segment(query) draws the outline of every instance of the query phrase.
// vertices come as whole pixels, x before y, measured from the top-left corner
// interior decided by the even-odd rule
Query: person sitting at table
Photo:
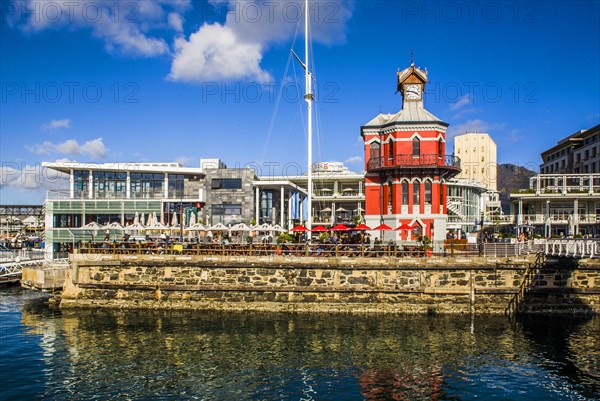
[[[381,254],[381,240],[378,238],[380,237],[376,237],[374,241],[374,246],[373,248],[375,257],[376,256],[380,256]]]

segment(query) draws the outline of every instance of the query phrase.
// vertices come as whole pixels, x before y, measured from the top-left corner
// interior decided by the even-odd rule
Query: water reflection
[[[49,399],[194,399],[217,400],[367,400],[534,399],[553,400],[594,398],[600,390],[599,367],[598,318],[587,320],[528,319],[514,324],[502,317],[478,317],[472,322],[468,316],[376,316],[253,314],[213,312],[127,312],[99,310],[52,312],[39,302],[25,302],[20,322],[42,351],[38,356],[43,362],[43,387],[37,395]]]

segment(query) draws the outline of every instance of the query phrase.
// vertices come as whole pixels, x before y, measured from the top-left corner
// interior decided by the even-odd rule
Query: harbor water
[[[48,306],[46,295],[14,287],[0,289],[0,400],[263,400],[600,400],[600,318],[530,317],[512,321],[502,316],[414,316],[315,314],[269,314],[210,312],[85,310],[61,311]]]

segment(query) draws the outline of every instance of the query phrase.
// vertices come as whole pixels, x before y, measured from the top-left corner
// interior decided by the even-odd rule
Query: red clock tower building
[[[446,180],[460,173],[460,160],[456,157],[445,154],[446,146],[445,133],[448,125],[426,110],[423,103],[425,85],[428,81],[427,72],[417,68],[412,61],[409,67],[397,73],[397,88],[402,96],[402,108],[397,114],[380,114],[360,128],[365,147],[365,182],[366,190],[365,219],[368,226],[375,227],[383,223],[395,228],[404,224],[412,226],[412,230],[400,231],[385,234],[388,239],[392,235],[397,239],[405,239],[410,235],[414,236],[426,235],[435,241],[444,241],[446,234],[447,211],[446,202]]]

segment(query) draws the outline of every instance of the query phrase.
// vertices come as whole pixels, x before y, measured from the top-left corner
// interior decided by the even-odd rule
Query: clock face
[[[421,97],[421,88],[419,84],[409,84],[405,86],[405,95],[406,99],[410,100],[414,100],[422,98]]]

